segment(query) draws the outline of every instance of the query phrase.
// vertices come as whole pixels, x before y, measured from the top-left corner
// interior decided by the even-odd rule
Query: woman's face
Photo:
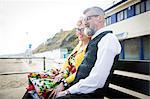
[[[82,24],[81,24],[77,26],[76,31],[76,35],[77,35],[79,40],[82,41],[84,41],[91,38],[87,36],[84,32],[84,28],[86,27]]]

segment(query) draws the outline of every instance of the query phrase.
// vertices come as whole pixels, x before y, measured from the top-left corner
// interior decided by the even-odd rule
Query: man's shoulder
[[[109,30],[108,31],[104,31],[108,34],[106,36],[110,38],[117,38],[115,34],[114,35],[113,31]]]
[[[118,42],[118,38],[114,35],[116,34],[110,33],[109,33],[102,38],[103,40],[102,41],[112,42],[113,41]]]

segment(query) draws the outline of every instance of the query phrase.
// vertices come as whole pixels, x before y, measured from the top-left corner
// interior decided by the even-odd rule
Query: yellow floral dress
[[[85,48],[80,51],[79,51],[81,44],[82,43],[79,43],[72,52],[62,66],[61,70],[60,71],[62,74],[63,79],[65,79],[65,80],[68,84],[72,82],[75,78],[76,72],[84,57],[85,52],[86,48]],[[38,96],[42,97],[46,97],[46,93],[48,92],[50,88],[53,88],[59,84],[61,82],[55,82],[55,83],[51,81],[51,76],[52,72],[49,70],[45,72],[44,73],[45,76],[42,77],[44,77],[43,79],[40,75],[42,74],[38,73],[32,73],[28,76],[29,78],[29,83],[33,86],[35,87],[33,89],[37,91],[35,91],[38,95]]]

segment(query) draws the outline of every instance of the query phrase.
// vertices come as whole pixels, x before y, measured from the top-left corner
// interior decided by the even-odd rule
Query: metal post
[[[43,57],[43,64],[44,68],[43,68],[45,71],[45,57]]]

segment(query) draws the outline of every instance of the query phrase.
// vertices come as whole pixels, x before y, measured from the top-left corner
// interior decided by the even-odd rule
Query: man
[[[108,87],[108,80],[113,69],[112,68],[114,62],[118,55],[121,51],[121,47],[120,44],[118,40],[112,32],[113,31],[106,31],[104,27],[105,18],[104,17],[104,12],[101,8],[97,7],[93,7],[86,9],[83,14],[85,15],[84,19],[86,27],[85,31],[87,32],[87,35],[93,35],[92,38],[87,47],[86,53],[84,59],[79,67],[74,81],[72,86],[66,90],[61,92],[58,92],[56,97],[61,98],[59,99],[81,98],[103,98],[104,94],[103,92],[104,92],[105,87]]]

